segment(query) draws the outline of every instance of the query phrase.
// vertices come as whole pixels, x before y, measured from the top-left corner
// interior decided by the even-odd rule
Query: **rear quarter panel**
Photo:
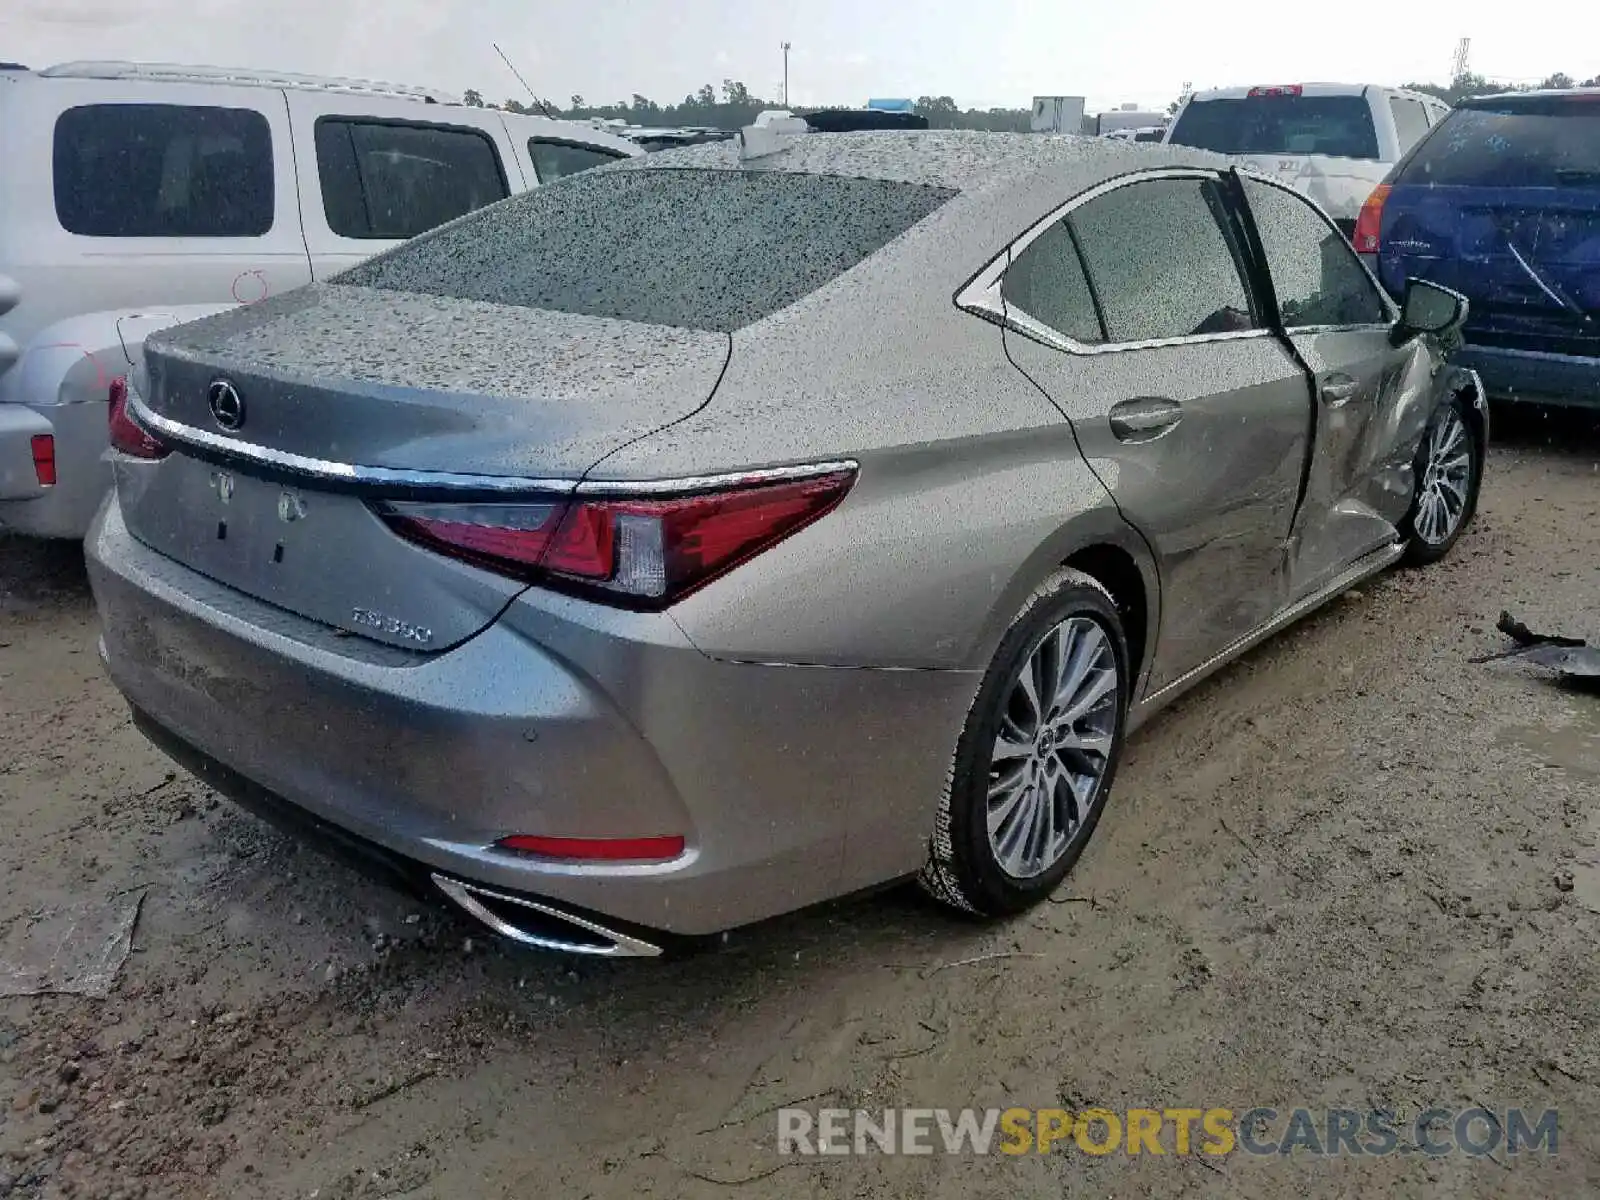
[[[1077,189],[1069,185],[1020,200],[964,196],[929,217],[919,237],[907,237],[793,306],[735,333],[729,366],[709,406],[599,462],[590,479],[668,478],[775,465],[852,459],[861,465],[855,488],[834,512],[670,609],[694,644],[713,656],[756,661],[895,668],[982,670],[1027,594],[1077,547],[1125,538],[1134,554],[1144,549],[1079,454],[1070,424],[1006,356],[1001,327],[956,308],[953,293],[999,249]]]

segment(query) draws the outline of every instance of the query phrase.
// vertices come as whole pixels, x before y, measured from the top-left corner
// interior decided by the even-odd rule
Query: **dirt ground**
[[[1501,419],[1477,524],[1444,564],[1372,580],[1192,694],[1133,739],[1106,820],[1057,902],[997,928],[949,919],[904,890],[797,915],[737,934],[715,951],[664,964],[579,962],[515,952],[284,839],[179,773],[141,739],[98,666],[94,611],[77,549],[0,540],[0,940],[71,903],[142,904],[130,954],[108,999],[55,995],[0,1000],[0,1196],[298,1198],[796,1196],[858,1197],[1596,1195],[1600,1185],[1600,698],[1561,689],[1530,669],[1468,662],[1505,644],[1493,623],[1505,608],[1535,627],[1600,639],[1600,430],[1594,421],[1535,411]],[[789,1102],[815,1107],[960,1106],[1382,1108],[1559,1108],[1559,1153],[1505,1157],[1090,1157],[1068,1146],[1046,1156],[779,1158],[774,1109]]]

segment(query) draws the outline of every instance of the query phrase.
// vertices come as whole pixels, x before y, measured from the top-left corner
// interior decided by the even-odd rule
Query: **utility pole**
[[[788,92],[788,84],[789,72],[788,65],[791,43],[786,41],[782,43],[783,61],[783,86],[782,101],[783,105],[786,109],[789,103]]]
[[[1470,46],[1470,38],[1464,37],[1459,40],[1452,63],[1451,81],[1464,76],[1468,70],[1468,54]]]

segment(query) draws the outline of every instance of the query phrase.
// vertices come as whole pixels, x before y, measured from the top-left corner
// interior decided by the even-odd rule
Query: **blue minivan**
[[[1471,305],[1458,362],[1479,372],[1491,396],[1547,403],[1600,407],[1600,88],[1504,94],[1464,100],[1397,164],[1363,209],[1352,240],[1392,295],[1403,294],[1407,278],[1421,277],[1464,293]]]

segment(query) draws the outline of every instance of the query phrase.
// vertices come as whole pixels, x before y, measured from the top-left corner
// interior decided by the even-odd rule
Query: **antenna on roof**
[[[542,101],[500,48],[497,44],[491,43],[495,51],[502,59],[513,74],[529,93],[534,102],[546,116],[556,120],[557,114],[551,112],[548,106]]]

